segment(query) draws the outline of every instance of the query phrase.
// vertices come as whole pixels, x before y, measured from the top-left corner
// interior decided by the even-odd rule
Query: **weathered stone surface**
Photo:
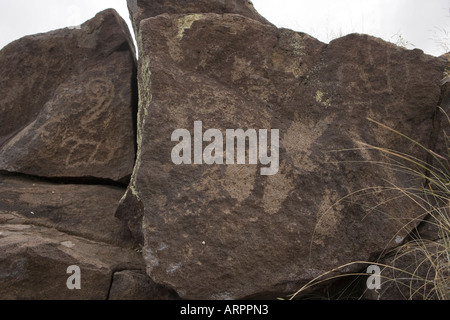
[[[0,170],[47,177],[90,177],[126,181],[131,173],[135,157],[135,129],[133,123],[135,115],[135,63],[134,48],[127,25],[114,10],[106,10],[82,25],[80,29],[64,29],[25,37],[10,44],[0,51]]]
[[[144,239],[142,229],[142,221],[144,210],[144,206],[136,191],[132,185],[131,188],[128,188],[120,202],[116,212],[114,216],[122,221],[123,230],[122,234],[124,239],[129,242],[135,243],[135,245],[141,245],[144,243]]]
[[[435,192],[435,196],[428,196],[427,202],[432,204],[436,208],[442,208],[434,212],[420,225],[415,233],[420,239],[437,240],[442,239],[442,235],[441,231],[445,229],[445,221],[449,221],[449,213],[447,209],[448,203],[448,197],[442,185],[446,183],[445,176],[440,175],[440,172],[448,172],[448,167],[449,153],[448,151],[450,131],[450,78],[449,74],[450,68],[450,54],[446,54],[441,56],[447,63],[446,70],[442,76],[441,87],[441,94],[437,109],[433,118],[433,124],[432,135],[430,141],[430,147],[434,152],[429,152],[427,161],[430,171],[427,175],[428,179],[427,183],[431,184],[431,189]],[[441,183],[435,178],[440,176],[442,176]]]
[[[84,239],[66,234],[49,228],[26,225],[14,225],[2,224],[0,228],[0,249],[2,253],[0,257],[0,300],[21,300],[25,299],[42,300],[107,300],[114,272],[130,269],[142,269],[142,257],[134,251]],[[73,265],[79,266],[81,275],[81,290],[69,290],[67,286],[68,279],[72,274],[67,273],[68,267]]]
[[[401,137],[367,120],[372,118],[426,145],[430,137],[432,118],[439,100],[441,77],[445,66],[442,60],[425,55],[419,50],[408,51],[373,37],[353,34],[326,45],[304,34],[274,27],[240,15],[197,14],[193,15],[161,15],[141,21],[138,39],[140,48],[139,84],[140,100],[138,120],[138,153],[136,165],[125,201],[135,205],[134,209],[122,206],[117,214],[142,233],[145,242],[143,251],[148,273],[154,281],[174,289],[184,299],[232,299],[272,293],[275,297],[295,291],[300,284],[345,263],[369,259],[386,249],[401,243],[415,223],[424,212],[394,188],[399,187],[421,188],[423,181],[401,172],[376,164],[387,160],[381,153],[365,148],[361,142],[404,152],[424,160],[426,153]],[[276,175],[265,176],[260,175],[261,165],[175,165],[171,159],[172,148],[178,143],[170,140],[175,129],[187,129],[193,134],[194,121],[203,121],[203,130],[218,129],[224,134],[226,129],[279,129],[280,145],[279,155],[280,167]],[[142,214],[142,227],[137,224]]]
[[[109,296],[109,300],[176,300],[177,296],[174,292],[154,283],[144,271],[126,270],[114,274],[113,280]]]
[[[208,13],[227,14],[225,13],[239,14],[254,19],[263,23],[270,24],[270,22],[263,17],[255,10],[251,1],[247,0],[176,0],[127,0],[127,2],[133,26],[138,35],[139,26],[142,20],[164,14],[185,14]],[[188,19],[179,22],[187,26],[191,23],[192,19]]]
[[[128,245],[125,241],[120,220],[114,216],[120,200],[123,195],[124,189],[110,186],[88,185],[60,184],[40,181],[13,176],[0,176],[0,223],[17,224],[32,224],[56,229],[62,232],[92,240],[118,245]]]
[[[442,76],[441,87],[441,96],[439,102],[439,108],[436,112],[434,119],[434,125],[433,129],[434,141],[435,145],[433,145],[435,151],[442,156],[447,156],[447,144],[448,144],[446,140],[450,131],[450,122],[448,116],[450,112],[450,53],[440,56],[447,64],[445,71]],[[438,161],[434,161],[433,165],[438,166],[440,165]]]

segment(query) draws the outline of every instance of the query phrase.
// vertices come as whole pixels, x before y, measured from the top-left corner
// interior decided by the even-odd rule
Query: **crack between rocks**
[[[105,300],[110,300],[111,290],[113,285],[114,279],[115,274],[121,271],[113,270],[111,273],[110,281],[106,296]]]
[[[127,242],[126,240],[114,242],[107,242],[103,240],[90,237],[86,234],[74,232],[57,226],[49,226],[43,222],[33,221],[28,221],[24,218],[13,213],[11,213],[17,220],[13,218],[9,219],[4,223],[0,223],[0,225],[22,225],[38,227],[55,230],[68,236],[73,237],[79,238],[87,241],[96,243],[97,244],[109,246],[118,248],[134,250],[134,246],[131,242]]]
[[[0,226],[5,225],[20,225],[37,227],[44,228],[51,230],[54,230],[65,235],[72,237],[77,238],[97,244],[106,246],[128,250],[135,251],[135,247],[132,244],[125,241],[118,241],[117,243],[111,242],[107,242],[103,240],[99,239],[95,239],[81,233],[71,232],[72,231],[62,229],[56,226],[49,226],[44,223],[28,221],[20,221],[25,218],[13,214],[19,221],[10,221],[14,219],[9,219],[5,222],[0,224]]]
[[[114,270],[112,270],[111,275],[110,283],[108,288],[106,298],[105,300],[110,300],[111,295],[111,291],[114,281],[114,277],[116,273],[127,271],[144,271],[145,273],[145,269],[131,268],[118,268]]]
[[[126,189],[130,180],[131,175],[122,178],[117,181],[111,179],[105,178],[101,178],[89,176],[77,177],[46,177],[15,172],[11,172],[3,170],[0,170],[0,176],[7,177],[16,177],[31,180],[42,182],[59,184],[66,185],[88,185],[109,186]]]

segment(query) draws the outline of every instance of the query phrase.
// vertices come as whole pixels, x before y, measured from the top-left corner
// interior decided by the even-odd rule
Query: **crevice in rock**
[[[111,273],[109,284],[107,291],[105,300],[110,300],[111,290],[113,285],[114,279],[115,274],[121,271],[117,271],[113,270]]]
[[[132,122],[133,120],[134,146],[135,154],[134,160],[135,158],[134,165],[137,159],[138,145],[138,123],[139,101],[139,93],[138,76],[137,61],[137,57],[133,56],[134,60],[134,64],[132,78],[130,79],[132,91],[131,96],[131,103],[133,115]],[[130,177],[129,181],[132,178]],[[130,182],[128,181],[127,185]]]
[[[29,226],[40,227],[49,229],[53,229],[59,232],[72,237],[76,237],[82,239],[99,244],[120,248],[134,250],[136,252],[134,243],[125,238],[119,237],[114,241],[107,242],[107,240],[95,238],[86,233],[73,231],[67,228],[56,226],[50,226],[44,222],[36,221],[28,221],[24,218],[20,216],[12,214],[16,218],[9,218],[6,223],[1,224],[20,225],[24,225]]]
[[[117,268],[113,270],[112,269],[111,276],[109,286],[107,291],[107,295],[105,300],[110,300],[112,287],[114,282],[114,278],[116,274],[117,273],[127,271],[135,271],[140,272],[144,271],[143,269],[139,269],[121,268]]]
[[[0,176],[9,177],[15,177],[25,179],[32,181],[37,181],[57,184],[61,184],[84,185],[99,185],[115,187],[123,189],[126,189],[129,183],[131,176],[129,175],[120,179],[117,181],[110,179],[94,177],[90,176],[78,177],[44,177],[15,172],[0,170]]]
[[[115,290],[124,296],[120,296],[120,300],[182,300],[176,292],[170,288],[166,286],[156,283],[146,274],[145,267],[141,269],[125,268],[117,268],[111,272],[111,279],[107,294],[106,300],[116,300],[117,297],[112,296],[112,291],[114,284],[114,280],[117,273],[124,272],[136,272],[136,275],[140,276],[145,277],[145,281],[138,283],[143,286],[138,286],[138,288],[133,288],[136,290],[131,290],[130,292],[125,292],[129,288],[125,288],[124,292],[115,287]],[[126,284],[133,286],[133,281]],[[120,279],[117,280],[121,283]],[[136,285],[138,282],[134,282]],[[121,285],[118,286],[121,288]]]
[[[61,228],[56,226],[50,226],[44,223],[36,221],[30,221],[22,220],[21,221],[22,217],[18,216],[16,221],[10,219],[7,223],[0,223],[0,225],[19,225],[36,227],[43,228],[50,230],[55,230],[58,232],[68,236],[77,238],[85,240],[93,243],[110,247],[118,248],[135,251],[133,244],[123,239],[118,238],[117,241],[109,242],[103,239],[94,238],[88,235],[81,232],[72,231],[65,228]]]
[[[367,266],[362,269],[350,274],[344,274],[335,279],[326,280],[326,281],[320,284],[312,286],[308,289],[296,296],[293,300],[361,300],[365,300],[364,294],[367,289],[366,282],[367,277],[366,272]]]
[[[118,206],[115,216],[118,219],[123,222],[122,231],[122,238],[134,244],[134,246],[143,248],[144,243],[144,237],[142,231],[142,221],[144,213],[144,206],[142,202],[139,198],[134,195],[132,190],[128,189]]]

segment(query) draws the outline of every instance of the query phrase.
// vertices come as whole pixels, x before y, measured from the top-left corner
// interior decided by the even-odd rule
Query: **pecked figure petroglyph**
[[[134,80],[136,64],[132,40],[123,20],[114,10],[104,10],[77,29],[65,28],[25,37],[6,46],[0,53],[0,80],[2,91],[0,95],[0,170],[41,177],[60,178],[93,177],[124,181],[131,174],[135,156],[135,122],[137,91]]]
[[[115,95],[115,89],[113,83],[109,79],[105,78],[93,78],[86,84],[85,88],[89,104],[94,103],[93,107],[84,114],[81,119],[81,123],[84,125],[88,125],[90,123],[94,120],[100,117],[104,117],[105,125],[106,127],[111,120],[111,114],[107,112],[110,105]],[[96,131],[92,128],[86,127],[86,129]]]
[[[5,155],[2,159],[7,163],[20,163],[20,158],[12,159],[14,153],[9,151],[20,143],[28,155],[39,154],[41,158],[35,157],[33,168],[27,168],[31,173],[48,174],[45,170],[45,164],[51,164],[57,166],[59,170],[52,170],[56,175],[63,176],[70,175],[74,172],[89,170],[89,175],[94,175],[96,171],[104,166],[116,162],[117,149],[122,141],[111,141],[111,134],[118,131],[115,117],[122,116],[117,113],[117,100],[123,101],[121,94],[117,95],[114,83],[115,79],[97,70],[93,70],[82,77],[86,79],[76,86],[69,86],[64,83],[60,85],[51,98],[46,103],[35,120],[20,130],[4,145],[1,153]],[[1,165],[9,170],[14,171],[18,168]]]
[[[70,136],[63,140],[62,145],[69,149],[65,162],[65,166],[76,166],[85,163],[105,163],[112,159],[114,151],[105,144],[102,138],[112,119],[112,114],[109,108],[115,96],[115,89],[113,84],[108,78],[93,78],[85,85],[86,103],[86,107],[87,111],[81,114],[79,120],[79,125],[81,130],[78,130],[76,135]],[[94,127],[90,124],[101,119],[102,127]],[[90,133],[87,139],[82,138],[83,133]]]

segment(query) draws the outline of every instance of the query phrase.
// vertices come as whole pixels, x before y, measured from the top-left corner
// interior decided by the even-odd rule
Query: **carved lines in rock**
[[[84,103],[87,110],[80,118],[79,123],[82,128],[81,132],[89,133],[89,139],[71,136],[62,143],[69,149],[65,162],[66,166],[79,166],[87,163],[92,164],[101,164],[106,163],[112,159],[114,155],[114,149],[110,148],[102,138],[106,136],[109,129],[109,125],[112,119],[113,111],[109,109],[115,96],[115,88],[112,82],[105,77],[96,77],[89,80],[84,87],[86,98]],[[98,126],[98,122],[103,125]],[[92,124],[96,121],[96,125]]]

